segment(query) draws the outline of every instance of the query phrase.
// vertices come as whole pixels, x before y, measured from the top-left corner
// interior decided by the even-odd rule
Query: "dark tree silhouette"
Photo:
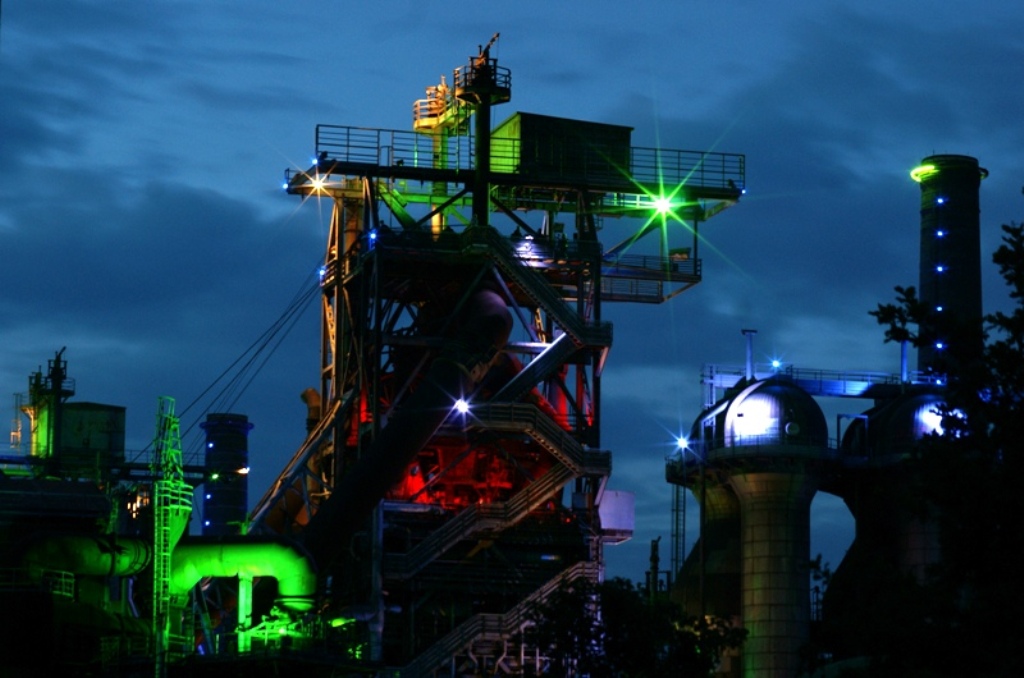
[[[747,633],[714,619],[684,618],[680,607],[663,595],[651,600],[643,588],[623,578],[615,578],[598,584],[579,579],[568,582],[534,610],[531,616],[534,625],[528,629],[528,641],[536,645],[551,661],[545,675],[640,678],[675,678],[679,676],[709,676],[726,649],[739,647]]]
[[[935,330],[987,334],[980,356],[952,355],[936,369],[947,376],[945,403],[940,409],[943,431],[922,439],[914,463],[919,481],[906,489],[924,506],[931,507],[938,526],[942,557],[923,581],[900,581],[898,606],[883,606],[895,613],[860,621],[875,625],[871,637],[875,639],[870,675],[957,676],[1024,676],[1024,654],[1013,649],[1024,632],[1020,611],[1024,605],[1024,577],[1020,576],[1024,547],[1024,425],[1024,225],[1004,225],[1002,243],[993,257],[1015,303],[1013,311],[986,314],[983,327],[937,328],[938,320],[921,304],[913,287],[896,287],[897,299],[870,312],[885,328],[886,341],[908,341],[917,347],[930,340]]]

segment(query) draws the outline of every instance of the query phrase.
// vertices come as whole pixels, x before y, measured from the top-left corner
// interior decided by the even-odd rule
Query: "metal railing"
[[[777,432],[770,432],[762,434],[733,434],[711,441],[690,441],[684,449],[677,449],[666,456],[666,465],[674,469],[691,468],[720,460],[772,455],[830,460],[838,458],[838,447],[835,440],[821,436],[792,436]]]
[[[408,578],[416,574],[457,543],[475,532],[498,531],[511,527],[548,499],[575,476],[572,471],[559,464],[550,469],[546,474],[517,493],[509,502],[470,506],[436,530],[404,556],[388,556],[385,565],[396,577]]]
[[[610,471],[610,454],[606,452],[587,450],[571,433],[560,426],[545,413],[534,405],[519,403],[492,403],[474,407],[472,411],[473,419],[480,427],[491,430],[504,430],[519,431],[527,434],[547,450],[562,463],[578,474],[600,473]]]
[[[467,236],[468,247],[483,245],[483,252],[491,256],[494,261],[505,274],[516,281],[522,288],[540,307],[553,316],[556,321],[578,346],[606,346],[611,344],[612,331],[611,324],[606,322],[595,323],[582,318],[566,302],[554,287],[550,285],[546,278],[528,265],[524,265],[511,242],[494,229],[473,229]]]
[[[553,592],[566,583],[582,577],[596,583],[600,574],[600,565],[590,562],[581,562],[568,567],[518,603],[504,614],[479,614],[472,616],[449,633],[396,674],[404,678],[419,678],[429,675],[460,652],[465,651],[477,639],[483,637],[496,637],[507,638],[513,636],[529,623],[532,611],[550,597]]]
[[[701,273],[700,260],[695,258],[669,257],[650,255],[622,254],[606,258],[603,271],[603,276],[622,277],[642,277],[646,278],[655,277],[666,280],[671,280],[677,277],[685,278],[700,277]]]
[[[353,127],[321,124],[316,126],[316,153],[318,157],[342,162],[383,168],[388,167],[471,170],[474,166],[472,137],[431,135],[409,131]]]
[[[657,185],[672,189],[681,184],[727,189],[743,190],[745,183],[745,156],[741,154],[636,147],[631,148],[630,173],[633,179],[640,183]]]
[[[71,572],[60,570],[45,569],[33,571],[28,568],[0,568],[0,591],[31,590],[42,590],[57,596],[70,599],[74,597],[75,576]]]
[[[857,395],[869,386],[898,386],[904,382],[899,374],[877,371],[851,370],[832,370],[808,368],[800,368],[788,365],[778,368],[761,363],[753,365],[754,376],[759,379],[774,377],[782,377],[793,381],[813,393],[844,395]],[[702,383],[724,388],[732,387],[745,376],[746,366],[713,364],[704,366],[702,374]],[[907,374],[907,383],[922,385],[942,385],[943,376],[917,371],[912,371]]]
[[[628,160],[623,154],[625,148],[596,145],[547,147],[544,159],[522,158],[524,144],[518,139],[495,138],[491,140],[490,171],[496,174],[536,175],[540,178],[559,177],[573,182],[621,184],[626,189],[635,184],[673,188],[682,184],[700,187],[742,191],[745,184],[745,156],[741,154],[643,147],[629,147]],[[474,139],[468,136],[423,134],[419,132],[321,124],[316,126],[316,155],[338,161],[378,167],[402,167],[465,170],[475,170]],[[444,144],[443,152],[439,152],[439,144]]]
[[[664,300],[664,285],[662,281],[658,280],[637,279],[631,278],[618,278],[603,276],[601,280],[601,292],[603,300],[611,302],[617,301],[659,303]]]

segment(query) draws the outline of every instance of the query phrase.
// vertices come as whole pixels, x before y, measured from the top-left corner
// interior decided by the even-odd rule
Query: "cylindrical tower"
[[[246,521],[248,507],[247,490],[248,470],[248,434],[253,426],[244,414],[208,414],[206,421],[200,425],[206,434],[206,451],[205,462],[206,476],[204,492],[202,534],[212,536],[237,535]]]
[[[703,514],[700,539],[681,572],[688,613],[694,613],[694,603],[701,603],[705,614],[735,619],[749,634],[741,650],[738,664],[720,668],[719,675],[778,677],[797,675],[801,667],[802,651],[810,639],[810,504],[823,476],[833,464],[824,413],[808,393],[782,377],[743,383],[741,389],[705,411],[693,426],[694,437],[701,441],[700,454],[684,457],[680,473],[669,480],[688,486],[701,501]],[[704,589],[696,594],[689,589],[696,581]]]
[[[743,648],[743,676],[797,676],[801,667],[801,651],[809,639],[810,619],[810,506],[818,485],[817,474],[798,467],[780,471],[760,469],[731,475],[731,482],[741,505],[742,581],[743,625],[750,634]]]
[[[691,489],[700,504],[702,515],[699,539],[688,556],[678,577],[677,596],[683,604],[687,615],[700,616],[709,615],[729,620],[741,617],[741,592],[740,510],[737,497],[730,487],[716,480],[710,481],[705,477],[694,481]]]
[[[921,186],[919,297],[936,315],[935,327],[925,334],[928,341],[918,349],[918,370],[936,369],[944,354],[954,354],[964,361],[980,354],[982,346],[981,333],[975,330],[982,317],[979,182],[989,174],[974,157],[959,155],[934,155],[925,158],[910,174]],[[970,342],[969,346],[951,346],[952,341]]]

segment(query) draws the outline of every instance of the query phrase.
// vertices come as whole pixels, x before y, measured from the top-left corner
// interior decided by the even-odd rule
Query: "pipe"
[[[312,610],[317,585],[315,568],[311,559],[298,545],[279,538],[245,536],[211,540],[197,539],[180,543],[173,551],[170,587],[172,596],[184,596],[205,577],[274,577],[279,585],[276,604],[290,611],[301,613]]]
[[[908,358],[908,340],[904,339],[901,342],[900,373],[901,384],[907,384],[909,381]]]
[[[754,335],[758,334],[756,329],[742,329],[741,332],[746,338],[746,358],[745,373],[746,381],[749,382],[753,380],[755,374],[754,365],[753,342]]]
[[[452,412],[456,400],[470,393],[486,374],[507,342],[512,329],[512,315],[499,293],[484,288],[472,296],[463,315],[465,320],[454,338],[446,343],[440,356],[433,361],[423,380],[398,408],[364,455],[338,484],[333,493],[322,503],[303,533],[303,542],[320,567],[324,568],[349,546],[349,541],[391,487],[400,481],[406,468]]]
[[[102,576],[127,576],[136,574],[148,566],[152,558],[152,546],[148,542],[135,538],[118,537],[114,535],[50,535],[37,540],[28,548],[23,557],[23,566],[31,570],[51,569],[71,572],[77,575]]]

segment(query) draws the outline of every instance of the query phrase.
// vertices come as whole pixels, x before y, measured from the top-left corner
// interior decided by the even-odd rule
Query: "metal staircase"
[[[520,433],[527,435],[537,442],[556,459],[578,475],[602,475],[610,473],[610,453],[586,449],[574,436],[536,406],[522,403],[490,403],[473,407],[472,420],[467,423],[467,428],[471,430],[475,428],[501,432]]]
[[[611,456],[609,452],[588,450],[534,405],[501,403],[480,406],[474,409],[472,422],[469,427],[498,432],[522,433],[528,435],[553,455],[558,461],[546,474],[520,491],[507,502],[468,507],[431,534],[406,554],[386,556],[384,562],[385,574],[401,579],[409,579],[461,541],[479,533],[496,533],[515,525],[548,500],[570,480],[585,475],[606,478],[611,472]]]
[[[506,639],[520,633],[530,622],[530,613],[538,605],[543,604],[555,590],[574,579],[583,578],[596,582],[599,575],[599,564],[591,562],[580,562],[567,568],[518,603],[504,614],[479,614],[472,616],[434,644],[412,662],[396,673],[401,678],[421,678],[432,675],[447,662],[470,649],[473,643],[482,640]]]
[[[570,480],[575,477],[575,473],[561,464],[556,464],[545,475],[516,494],[509,502],[470,506],[436,530],[406,554],[385,556],[384,563],[385,574],[401,579],[411,578],[459,542],[474,534],[483,533],[496,533],[513,526],[550,498]]]

